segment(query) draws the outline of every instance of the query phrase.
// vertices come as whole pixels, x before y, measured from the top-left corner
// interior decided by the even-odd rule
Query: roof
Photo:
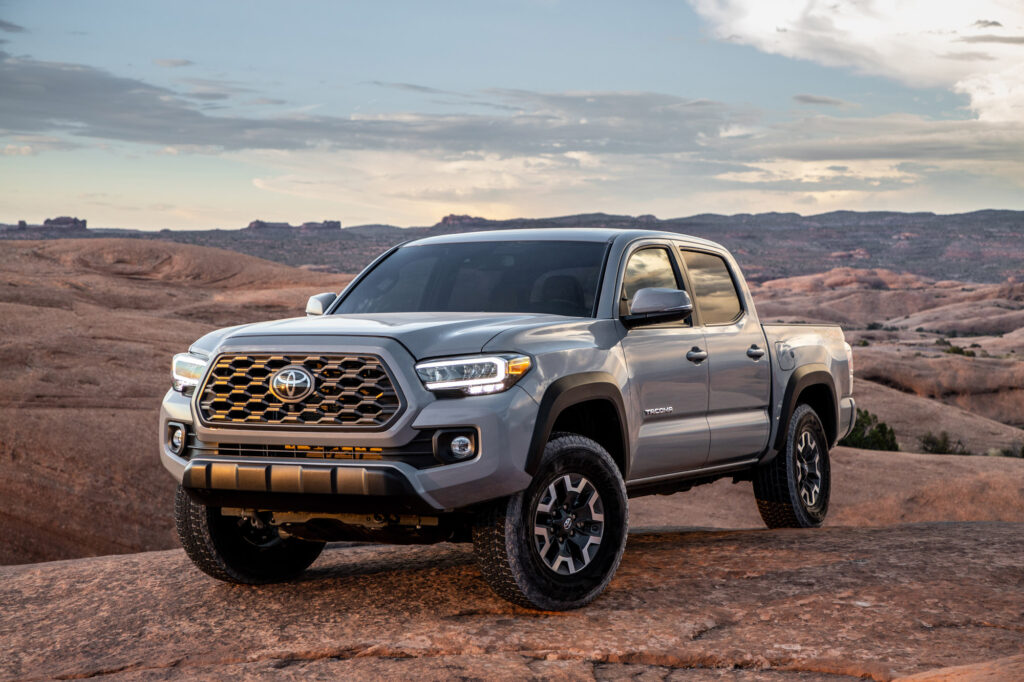
[[[521,241],[564,241],[609,242],[621,237],[626,242],[644,238],[663,238],[686,241],[698,245],[722,248],[719,244],[711,241],[679,233],[662,231],[630,229],[573,227],[574,228],[545,228],[493,230],[447,234],[421,238],[408,243],[419,245],[474,242]]]

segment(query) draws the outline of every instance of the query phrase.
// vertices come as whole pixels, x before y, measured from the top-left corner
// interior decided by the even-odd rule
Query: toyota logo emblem
[[[314,390],[314,379],[311,373],[301,366],[289,366],[280,370],[271,377],[270,388],[274,395],[285,402],[298,402],[305,398]]]

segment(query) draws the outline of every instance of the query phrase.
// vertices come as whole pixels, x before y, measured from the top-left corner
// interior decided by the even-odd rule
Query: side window
[[[668,249],[655,247],[642,249],[633,253],[628,260],[624,274],[622,290],[620,297],[619,312],[621,316],[629,314],[630,305],[635,294],[640,289],[653,287],[664,288],[680,288]]]
[[[701,316],[704,324],[728,324],[739,318],[742,312],[741,303],[727,265],[721,257],[711,254],[683,250],[682,254]]]

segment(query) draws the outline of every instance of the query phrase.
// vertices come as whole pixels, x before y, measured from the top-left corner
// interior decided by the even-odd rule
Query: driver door
[[[705,464],[709,450],[709,430],[706,416],[708,400],[708,362],[687,359],[687,353],[695,349],[706,350],[703,332],[690,319],[629,328],[621,342],[629,374],[632,409],[638,410],[640,422],[637,445],[630,470],[629,480],[663,477],[699,468]],[[673,250],[664,245],[643,245],[632,251],[627,258],[622,278],[619,315],[628,314],[632,298],[639,289],[653,287],[686,289]]]

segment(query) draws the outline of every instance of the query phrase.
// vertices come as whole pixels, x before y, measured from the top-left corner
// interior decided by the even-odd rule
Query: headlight
[[[207,361],[189,353],[182,353],[174,356],[172,363],[172,376],[173,388],[180,392],[189,393],[195,389],[205,372],[207,365]]]
[[[432,391],[461,393],[467,395],[475,395],[495,393],[505,391],[517,382],[531,368],[531,361],[529,357],[521,355],[498,355],[466,357],[420,363],[416,365],[417,374],[427,389]]]

